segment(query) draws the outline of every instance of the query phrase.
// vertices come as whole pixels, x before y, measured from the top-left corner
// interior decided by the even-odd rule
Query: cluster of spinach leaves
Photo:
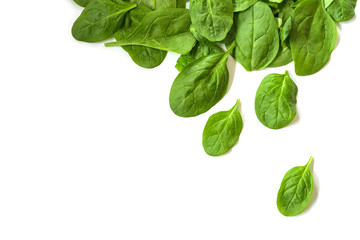
[[[190,0],[189,9],[186,8],[187,0],[73,0],[84,9],[72,26],[72,34],[75,39],[86,42],[100,42],[113,37],[116,41],[105,43],[107,47],[120,46],[127,52],[135,63],[144,68],[154,68],[161,64],[169,51],[181,54],[175,66],[179,73],[172,85],[169,98],[170,108],[177,115],[183,117],[192,117],[205,113],[221,100],[228,90],[229,78],[227,60],[230,55],[248,71],[260,70],[265,68],[284,66],[293,61],[296,75],[302,76],[314,74],[326,65],[336,44],[337,38],[336,22],[351,20],[355,14],[356,0]],[[255,112],[260,122],[269,128],[276,129],[284,127],[292,121],[296,114],[296,97],[298,89],[286,70],[284,74],[270,74],[263,79],[256,93],[255,100]],[[238,140],[243,126],[238,100],[230,110],[216,113],[210,116],[204,128],[202,141],[205,152],[212,156],[222,155],[231,149]],[[312,158],[304,167],[295,167],[287,172],[279,189],[277,203],[279,211],[286,216],[296,215],[303,211],[310,200],[313,189],[313,181],[309,168]],[[226,46],[225,52],[221,46]]]

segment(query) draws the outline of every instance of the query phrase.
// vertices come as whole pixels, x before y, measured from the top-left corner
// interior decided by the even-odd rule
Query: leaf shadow
[[[236,60],[234,58],[230,57],[228,57],[227,65],[229,73],[229,82],[227,92],[229,92],[231,87],[234,80],[236,67]]]
[[[307,213],[313,207],[316,202],[318,198],[319,190],[320,192],[320,185],[319,180],[316,174],[313,169],[314,167],[314,157],[310,165],[310,171],[313,177],[313,191],[311,199],[309,203],[306,207],[304,211],[300,214],[298,215],[302,215]]]

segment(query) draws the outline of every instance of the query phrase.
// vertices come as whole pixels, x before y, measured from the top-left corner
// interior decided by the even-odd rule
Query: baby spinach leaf
[[[133,2],[138,4],[143,5],[151,9],[152,10],[154,10],[162,8],[176,8],[177,6],[177,0],[130,0],[130,2]]]
[[[336,43],[337,37],[337,31],[335,23],[327,13],[321,0],[302,0],[297,5],[292,16],[292,27],[290,35],[290,44],[294,62],[296,74],[301,76],[313,74],[320,70],[328,61]]]
[[[229,81],[229,73],[227,67],[227,57],[231,50],[233,49],[234,45],[225,53],[217,53],[204,56],[192,62],[181,71],[174,81],[171,88],[169,99],[170,107],[175,114],[182,117],[190,117],[199,115],[207,111],[223,98],[227,90]]]
[[[298,90],[296,85],[289,76],[286,70],[284,75],[280,74],[270,74],[265,77],[261,83],[256,93],[255,102],[255,110],[258,120],[265,126],[272,129],[278,129],[286,126],[292,121],[296,114],[296,97]]]
[[[80,6],[84,7],[88,6],[86,5],[92,0],[74,0],[74,2]]]
[[[220,0],[222,1],[214,0],[190,0],[190,14],[191,20],[196,31],[200,34],[206,38],[211,41],[220,41],[224,39],[229,31],[233,23],[233,9],[232,0]]]
[[[311,156],[309,160],[305,166],[301,166],[295,167],[289,170],[285,175],[281,183],[280,188],[278,192],[277,199],[277,207],[281,214],[285,216],[294,216],[299,214],[304,211],[304,210],[309,203],[310,202],[313,190],[313,178],[309,168],[313,158]]]
[[[239,98],[236,103],[230,110],[226,111],[222,111],[211,115],[207,122],[203,131],[202,142],[203,147],[205,151],[208,155],[214,156],[218,156],[223,154],[230,150],[235,144],[238,141],[243,125],[242,119],[239,110]]]
[[[333,21],[339,22],[346,21],[352,19],[355,14],[355,9],[357,0],[335,0],[328,6],[327,11],[332,18],[335,20]]]
[[[162,63],[166,56],[168,52],[161,50],[152,48],[144,46],[134,45],[130,45],[126,46],[121,46],[130,56],[135,63],[140,66],[146,68],[153,68],[158,66]],[[133,33],[140,24],[143,19],[147,13],[152,12],[149,8],[139,4],[136,8],[127,13],[124,22],[123,26],[114,34],[115,40],[119,41],[126,38]]]
[[[196,40],[189,30],[191,22],[188,10],[181,8],[162,8],[151,12],[146,15],[140,24],[133,33],[126,38],[116,42],[106,43],[105,46],[115,46],[138,45],[155,48],[162,50],[175,52],[181,54],[185,54],[189,53],[196,43]]]
[[[243,11],[247,9],[256,3],[259,0],[233,0],[233,6],[234,12],[238,12]]]
[[[237,13],[235,17],[236,31],[236,37],[235,41],[236,45],[234,54],[237,61],[248,71],[263,69],[271,63],[277,55],[279,47],[279,40],[277,24],[270,8],[268,5],[262,2],[258,2],[245,11]]]
[[[208,45],[200,43],[197,43],[195,47],[192,49],[190,53],[185,55],[181,55],[177,61],[176,66],[175,66],[178,71],[182,71],[185,67],[195,60],[207,55],[215,53],[222,53],[224,52],[221,48],[216,45]]]
[[[110,0],[92,0],[85,8],[79,17],[74,23],[72,29],[72,34],[74,38],[80,41],[91,42],[96,42],[105,40],[114,34],[119,28],[123,22],[124,17],[127,12],[132,9],[136,7],[135,3],[120,2],[116,3]]]

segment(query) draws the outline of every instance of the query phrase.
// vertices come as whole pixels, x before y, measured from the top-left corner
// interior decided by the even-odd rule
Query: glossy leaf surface
[[[223,154],[230,150],[235,144],[238,141],[243,125],[242,119],[239,110],[239,99],[236,103],[229,111],[222,111],[211,115],[207,122],[203,131],[202,142],[203,147],[205,151],[208,155],[214,156],[218,156]]]
[[[255,109],[256,115],[259,121],[265,126],[272,129],[278,129],[284,127],[290,123],[294,118],[296,114],[296,98],[298,90],[296,85],[289,76],[287,71],[285,71],[285,74],[270,74],[265,77],[261,83],[256,93],[255,102]]]
[[[295,167],[289,170],[285,175],[281,183],[280,188],[278,192],[277,199],[277,206],[280,213],[286,216],[294,216],[303,212],[306,207],[310,202],[313,191],[313,178],[309,168],[312,161],[312,156],[309,160],[305,166],[301,166]]]

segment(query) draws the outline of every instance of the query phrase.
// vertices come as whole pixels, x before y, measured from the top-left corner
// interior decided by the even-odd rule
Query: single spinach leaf
[[[123,22],[124,17],[127,12],[132,9],[136,7],[135,3],[120,2],[116,3],[110,0],[92,0],[85,8],[79,17],[74,23],[72,29],[72,34],[74,38],[80,41],[91,42],[96,42],[105,40],[114,34],[119,28]]]
[[[234,54],[237,61],[248,71],[259,70],[264,68],[272,62],[278,53],[279,45],[279,40],[277,24],[271,10],[268,5],[262,2],[258,2],[245,11],[237,13],[235,17],[236,29],[236,37],[235,41],[236,45]]]
[[[294,216],[299,214],[304,211],[304,210],[309,203],[310,202],[313,190],[313,178],[309,168],[313,158],[311,156],[309,160],[305,166],[301,166],[295,167],[289,170],[285,175],[281,183],[280,188],[278,192],[277,199],[277,207],[281,214],[285,216]]]
[[[219,53],[207,55],[196,60],[185,67],[179,74],[174,81],[171,88],[169,99],[170,107],[175,114],[182,117],[194,117],[207,111],[223,98],[227,90],[229,81],[229,73],[227,67],[227,58],[234,45],[225,53]]]
[[[155,48],[162,50],[175,52],[181,54],[185,54],[189,53],[196,43],[196,40],[189,30],[191,22],[188,10],[181,8],[162,8],[151,12],[146,15],[140,24],[132,34],[126,38],[116,42],[106,43],[105,46],[115,46],[138,45]]]
[[[74,0],[74,2],[80,6],[85,7],[86,7],[89,2],[93,0]]]
[[[196,31],[200,34],[206,38],[211,41],[220,41],[224,39],[231,28],[233,21],[233,9],[232,0],[220,0],[222,1],[214,0],[190,0],[190,14],[191,20]]]
[[[154,10],[162,8],[176,8],[177,6],[177,0],[130,0],[130,2],[133,2],[138,4],[143,5],[151,9],[152,10]]]
[[[234,12],[238,12],[243,11],[247,9],[256,3],[259,0],[233,0],[233,6]]]
[[[296,74],[301,76],[313,74],[320,70],[328,61],[336,43],[337,37],[337,31],[335,23],[327,13],[321,0],[302,0],[297,5],[292,16],[292,26],[290,36],[290,44],[294,62]]]
[[[287,71],[285,71],[285,74],[270,74],[265,77],[261,83],[256,93],[255,102],[255,110],[258,120],[265,126],[272,129],[278,129],[284,127],[290,123],[294,118],[296,114],[296,97],[298,90],[296,85],[289,76]]]
[[[140,66],[146,68],[153,68],[158,66],[162,63],[166,56],[168,52],[161,50],[152,48],[144,46],[133,45],[123,46],[122,47],[130,56],[135,63]],[[114,34],[115,40],[119,41],[126,38],[131,35],[140,24],[143,19],[151,10],[147,7],[142,5],[138,5],[135,9],[132,10],[127,13],[125,18],[124,23],[120,29]]]
[[[178,71],[181,71],[188,65],[192,62],[204,56],[211,54],[218,53],[222,53],[224,52],[219,46],[215,45],[208,45],[200,43],[197,43],[195,47],[192,49],[190,53],[185,55],[181,55],[177,61],[176,66],[175,66]]]
[[[328,14],[335,20],[333,21],[339,22],[346,21],[352,19],[355,14],[355,9],[357,0],[333,0],[327,9]]]
[[[239,111],[239,98],[236,103],[230,110],[226,111],[222,111],[211,115],[207,122],[203,131],[202,142],[203,147],[205,151],[208,155],[214,156],[218,156],[223,154],[230,150],[235,144],[238,140],[243,126],[242,118]]]

